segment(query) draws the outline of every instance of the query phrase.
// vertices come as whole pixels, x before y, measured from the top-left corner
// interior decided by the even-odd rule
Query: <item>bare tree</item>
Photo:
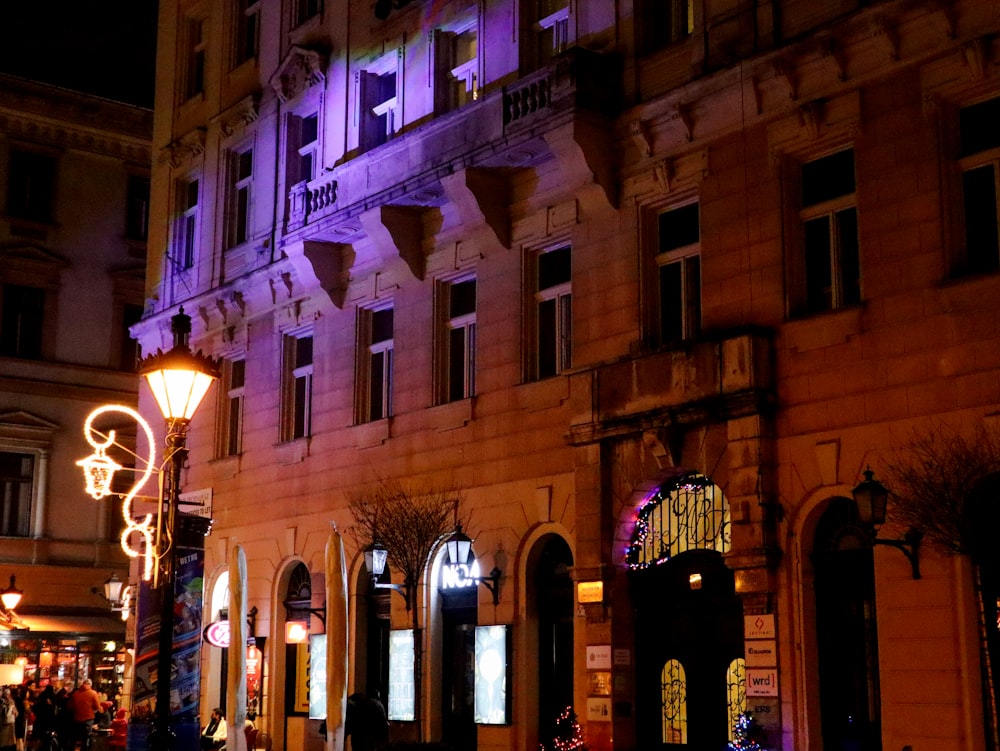
[[[415,720],[419,742],[423,740],[421,712],[422,692],[422,636],[419,619],[419,584],[434,549],[444,537],[461,525],[461,493],[453,490],[415,488],[396,481],[383,480],[371,488],[357,492],[350,497],[349,505],[354,521],[352,535],[362,550],[377,543],[386,548],[390,568],[399,571],[404,578],[400,592],[405,596],[414,634]]]
[[[903,527],[919,530],[928,544],[941,552],[967,556],[971,559],[977,605],[978,631],[988,741],[992,750],[1000,749],[1000,731],[990,633],[995,609],[1000,560],[995,542],[995,531],[1000,520],[1000,430],[980,424],[970,436],[942,424],[926,431],[915,433],[910,443],[896,452],[888,467],[894,494],[891,498],[891,519]]]

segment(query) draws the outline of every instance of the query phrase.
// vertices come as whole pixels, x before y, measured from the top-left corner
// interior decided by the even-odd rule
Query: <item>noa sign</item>
[[[477,587],[479,581],[481,577],[479,562],[475,560],[468,563],[457,564],[453,563],[442,564],[440,579],[440,589],[444,591],[460,590]]]

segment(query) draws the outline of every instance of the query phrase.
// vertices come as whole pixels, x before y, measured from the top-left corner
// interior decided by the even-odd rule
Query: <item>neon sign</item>
[[[458,564],[452,563],[443,564],[441,569],[440,588],[444,590],[457,590],[477,587],[481,577],[479,564],[476,559],[471,562]]]

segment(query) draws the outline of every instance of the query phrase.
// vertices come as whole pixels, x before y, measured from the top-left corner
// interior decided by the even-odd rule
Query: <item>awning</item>
[[[123,639],[125,635],[125,623],[119,616],[110,614],[106,616],[48,615],[19,615],[20,620],[33,633],[88,634],[100,634],[115,635]]]

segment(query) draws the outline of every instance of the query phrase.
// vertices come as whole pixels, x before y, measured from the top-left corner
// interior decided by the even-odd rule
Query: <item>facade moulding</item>
[[[884,75],[886,63],[904,68],[922,66],[940,59],[964,65],[971,80],[987,80],[997,55],[994,35],[999,28],[971,28],[957,55],[953,44],[943,45],[944,40],[961,36],[962,18],[956,4],[943,2],[921,7],[901,0],[859,12],[820,38],[805,40],[746,60],[740,66],[727,68],[676,88],[664,96],[624,111],[614,133],[618,151],[624,154],[624,178],[634,178],[638,172],[650,169],[648,161],[690,153],[691,146],[710,142],[734,131],[733,108],[744,113],[740,129],[788,116],[804,103],[832,99],[861,88]]]
[[[260,96],[259,91],[245,97],[210,120],[212,124],[218,126],[224,138],[228,138],[249,125],[257,121],[259,114]]]
[[[161,164],[168,163],[175,169],[181,168],[191,160],[204,154],[206,144],[207,132],[205,128],[196,128],[174,140],[160,151],[159,160]]]
[[[74,129],[63,124],[44,123],[32,118],[0,113],[0,132],[5,132],[10,138],[28,140],[34,142],[56,145],[64,148],[77,150],[137,163],[147,163],[151,161],[151,151],[147,143],[142,143],[138,137],[133,141],[125,137],[119,137],[106,131]]]
[[[298,45],[293,45],[270,78],[268,82],[281,102],[285,102],[296,97],[309,87],[321,85],[325,82],[325,72],[328,62],[328,52],[318,47]]]

